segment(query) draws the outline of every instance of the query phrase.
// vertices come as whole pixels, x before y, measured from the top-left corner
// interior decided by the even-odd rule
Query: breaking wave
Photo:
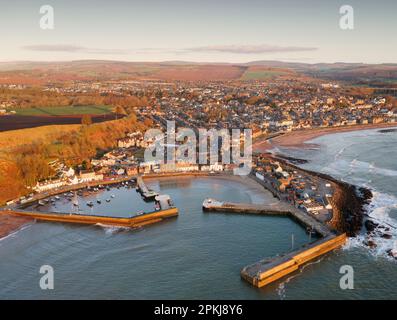
[[[397,176],[397,171],[395,170],[379,167],[375,166],[374,163],[370,163],[362,161],[359,161],[355,159],[351,162],[351,167],[352,167],[358,171],[362,171],[371,173],[372,174],[381,175],[390,177],[394,177]]]
[[[302,274],[305,268],[310,266],[316,264],[320,263],[325,257],[324,255],[323,257],[319,257],[319,258],[311,262],[308,262],[298,269],[297,273],[293,274],[293,275],[288,277],[278,285],[277,292],[277,293],[282,301],[283,300],[286,298],[286,284],[287,284],[292,280]]]
[[[112,235],[120,232],[127,231],[131,230],[131,228],[127,227],[118,226],[102,224],[100,223],[95,224],[95,225],[100,227],[104,229],[105,233],[108,235]]]
[[[384,257],[392,260],[396,260],[387,253],[391,250],[397,250],[397,221],[390,216],[391,209],[397,209],[397,198],[392,195],[378,192],[373,190],[373,198],[371,202],[367,207],[367,217],[379,225],[369,236],[365,229],[361,234],[354,238],[350,238],[344,248],[347,249],[360,247],[369,250],[370,254],[376,257]],[[370,239],[375,245],[370,249],[366,243]],[[385,233],[391,236],[390,239],[383,237]]]

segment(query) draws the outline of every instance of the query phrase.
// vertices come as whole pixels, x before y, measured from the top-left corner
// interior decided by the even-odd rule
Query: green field
[[[93,105],[89,106],[69,106],[47,107],[35,107],[23,109],[15,109],[17,115],[32,116],[40,116],[47,115],[52,116],[75,115],[81,115],[86,114],[99,115],[111,113],[113,107],[109,106],[96,106]]]
[[[241,80],[264,80],[271,79],[280,75],[284,74],[285,73],[280,71],[264,70],[248,70],[242,75]]]

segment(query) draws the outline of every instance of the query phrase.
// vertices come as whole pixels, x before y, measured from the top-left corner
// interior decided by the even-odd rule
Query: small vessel
[[[38,203],[40,206],[44,206],[46,204],[43,200],[39,200]]]
[[[87,206],[92,207],[94,206],[93,202],[91,201],[87,203]]]
[[[79,207],[79,204],[78,199],[76,193],[74,193],[72,201],[73,206],[75,207]]]
[[[97,199],[97,203],[100,204],[101,204],[101,200],[99,199]]]
[[[60,200],[60,197],[59,196],[55,196],[56,201],[57,200]]]
[[[110,202],[111,200],[110,199],[106,199],[106,202]]]
[[[115,198],[115,195],[113,194],[112,193],[111,198]]]

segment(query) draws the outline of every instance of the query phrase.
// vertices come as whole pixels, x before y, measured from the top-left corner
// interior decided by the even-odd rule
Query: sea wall
[[[363,187],[359,187],[336,179],[329,175],[301,168],[276,156],[273,156],[274,159],[285,165],[313,176],[318,177],[331,183],[336,187],[335,193],[333,199],[333,203],[339,215],[339,219],[335,223],[335,228],[341,233],[345,233],[350,237],[357,235],[363,227],[363,223],[366,207],[370,202],[373,196],[371,190]]]
[[[64,214],[54,213],[44,213],[15,210],[3,212],[10,215],[14,215],[18,217],[24,217],[43,221],[47,221],[82,224],[99,224],[126,227],[138,227],[158,222],[164,219],[174,217],[178,215],[178,208],[171,208],[169,209],[162,210],[135,216],[129,218],[93,215]]]
[[[338,236],[332,235],[317,241],[294,252],[268,260],[261,261],[252,265],[247,266],[241,270],[241,277],[256,287],[262,287],[271,283],[299,269],[299,267],[308,262],[344,245],[346,241],[346,234],[342,234]]]

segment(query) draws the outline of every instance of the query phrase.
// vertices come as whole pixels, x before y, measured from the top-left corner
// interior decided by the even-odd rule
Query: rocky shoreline
[[[329,175],[301,168],[294,165],[296,163],[301,164],[300,159],[295,159],[291,157],[276,155],[272,157],[290,166],[298,169],[311,175],[316,176],[328,181],[334,185],[336,189],[335,196],[334,195],[337,214],[340,216],[336,218],[336,223],[332,226],[339,232],[344,232],[350,237],[354,237],[365,231],[365,239],[362,243],[371,249],[378,247],[375,238],[392,239],[391,226],[376,221],[367,214],[368,206],[371,202],[373,195],[370,189],[363,187],[359,187],[336,179]],[[397,249],[391,249],[386,252],[392,258],[397,259]]]
[[[272,157],[283,164],[306,173],[310,175],[318,177],[331,183],[336,187],[335,196],[335,204],[338,216],[335,220],[333,227],[339,232],[345,233],[350,237],[354,237],[362,230],[364,223],[364,218],[366,214],[366,208],[373,196],[371,190],[363,187],[359,187],[336,179],[329,175],[305,169],[295,165],[290,159],[294,159],[292,157],[288,157],[276,155]],[[300,159],[296,159],[296,163],[300,163]]]

